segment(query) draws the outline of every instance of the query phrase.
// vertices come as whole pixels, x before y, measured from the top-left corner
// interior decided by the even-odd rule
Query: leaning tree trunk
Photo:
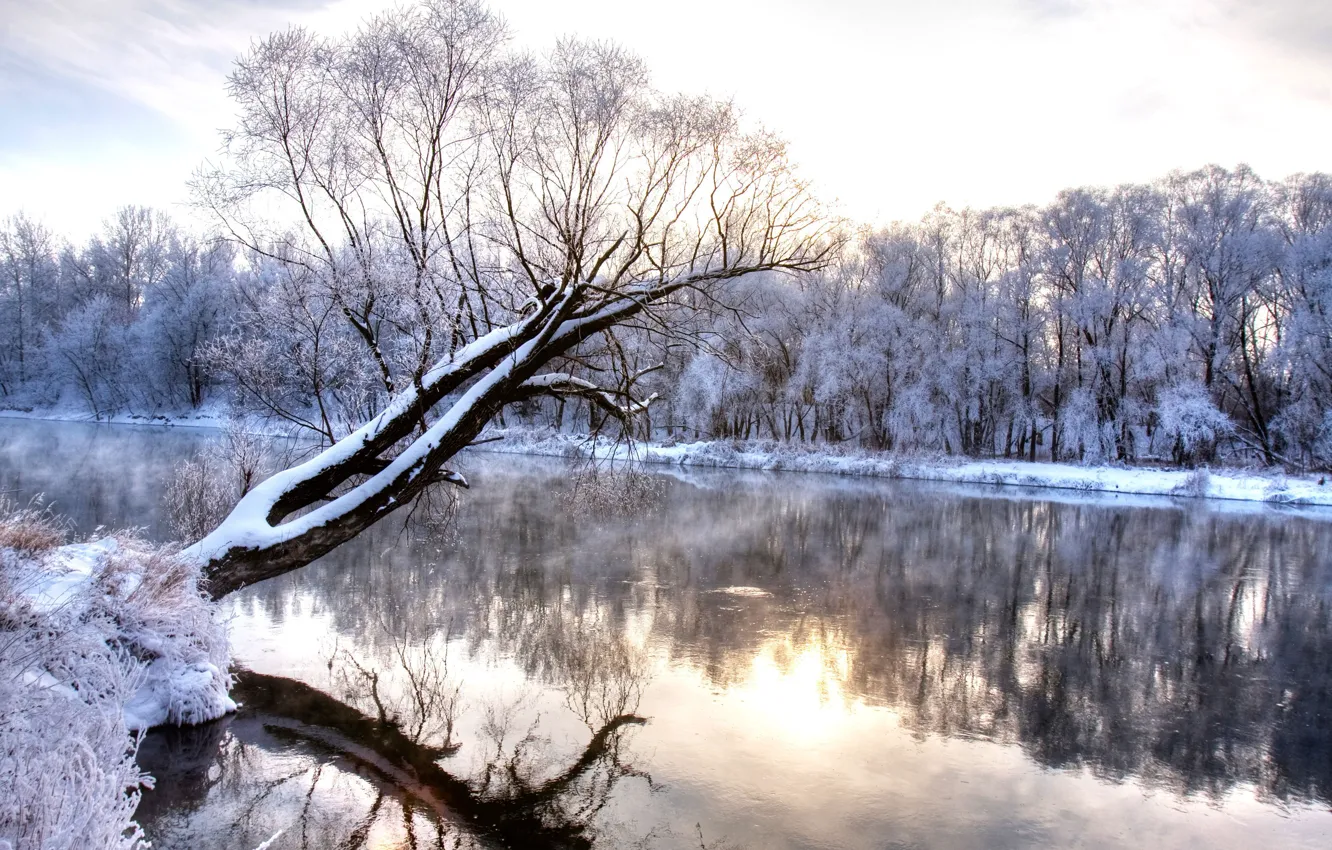
[[[447,483],[467,487],[464,478],[443,465],[470,444],[503,406],[539,395],[580,396],[616,416],[626,417],[642,410],[652,399],[636,402],[630,395],[632,380],[619,387],[603,388],[566,373],[539,373],[541,368],[579,343],[667,299],[680,290],[759,269],[734,267],[662,283],[636,285],[612,294],[586,284],[566,286],[519,321],[488,333],[433,366],[418,383],[398,393],[378,416],[309,460],[276,474],[246,493],[219,527],[182,553],[202,564],[207,590],[215,599],[253,583],[297,569],[339,546],[406,504],[432,484]],[[442,401],[447,406],[430,422],[431,413]]]

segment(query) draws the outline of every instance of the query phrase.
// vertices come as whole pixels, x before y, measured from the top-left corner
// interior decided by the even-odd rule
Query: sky
[[[1267,178],[1332,168],[1332,4],[1324,0],[673,0],[653,4],[613,0],[494,0],[519,45],[540,51],[565,34],[616,41],[644,56],[658,88],[733,98],[749,117],[785,137],[801,170],[843,215],[872,224],[915,219],[937,204],[983,207],[1047,202],[1062,188],[1150,180],[1176,169],[1246,162]],[[0,217],[22,211],[73,239],[89,235],[118,205],[153,205],[191,222],[186,180],[219,147],[219,132],[233,116],[223,85],[233,61],[254,39],[295,24],[333,35],[392,4],[376,0],[0,0]]]

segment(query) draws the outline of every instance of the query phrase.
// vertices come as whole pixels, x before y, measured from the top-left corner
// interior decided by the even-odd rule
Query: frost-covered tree
[[[489,334],[555,310],[562,293],[572,293],[576,316],[650,289],[656,295],[550,353],[548,385],[530,384],[493,408],[498,423],[657,438],[774,439],[874,449],[1083,462],[1257,463],[1332,468],[1332,183],[1321,173],[1266,183],[1245,166],[1178,172],[1148,184],[1066,190],[1042,207],[978,210],[938,206],[919,220],[861,232],[833,254],[819,238],[830,229],[787,168],[780,142],[744,129],[730,104],[654,92],[640,60],[612,46],[564,40],[542,57],[511,53],[502,24],[477,3],[429,2],[373,19],[352,34],[330,40],[299,29],[270,37],[241,59],[229,84],[240,110],[222,159],[200,171],[194,188],[227,237],[222,244],[179,233],[161,213],[125,206],[91,240],[66,244],[21,215],[0,226],[0,405],[24,408],[65,401],[95,415],[184,409],[227,398],[239,414],[264,417],[334,444],[413,391],[435,406],[466,391],[482,373],[472,372],[436,395],[427,378]],[[631,400],[664,397],[649,411]]]
[[[542,58],[502,53],[504,29],[490,11],[473,2],[437,0],[373,19],[345,39],[324,39],[298,29],[270,36],[240,59],[228,85],[241,115],[223,162],[199,175],[198,195],[237,239],[275,263],[287,280],[298,281],[316,324],[344,322],[384,387],[371,417],[314,457],[250,489],[220,527],[185,551],[207,565],[214,595],[302,566],[439,484],[466,484],[443,466],[507,406],[540,396],[578,396],[619,417],[646,405],[635,393],[636,372],[584,377],[582,354],[602,350],[616,327],[670,328],[675,316],[713,308],[728,281],[760,271],[818,269],[834,250],[823,215],[787,164],[783,145],[769,134],[745,131],[730,104],[656,92],[640,60],[614,45],[564,40]],[[295,216],[294,229],[267,229],[258,213],[280,203]]]
[[[1284,246],[1277,267],[1275,317],[1279,320],[1280,334],[1277,349],[1278,375],[1285,378],[1282,407],[1271,423],[1280,439],[1282,451],[1304,463],[1332,465],[1332,361],[1332,178],[1324,174],[1300,175],[1279,186],[1276,193],[1276,225]]]
[[[58,272],[55,238],[46,227],[18,213],[0,224],[0,313],[4,318],[0,322],[0,396],[8,396],[16,392],[38,371],[34,362],[43,326],[51,320],[58,302]]]
[[[1055,418],[1052,453],[1057,456],[1062,441],[1070,454],[1123,460],[1133,455],[1133,413],[1130,392],[1139,327],[1148,309],[1149,290],[1146,284],[1149,258],[1156,239],[1153,214],[1158,200],[1151,188],[1126,186],[1111,192],[1081,190],[1062,193],[1045,214],[1047,232],[1046,267],[1054,308],[1056,367],[1055,395],[1070,394],[1068,404],[1053,400]],[[1078,424],[1067,436],[1063,433],[1065,413],[1075,416]]]
[[[167,216],[151,208],[130,205],[119,208],[104,224],[102,234],[92,240],[86,252],[87,261],[90,265],[90,294],[106,296],[121,308],[128,319],[142,306],[146,291],[160,281],[167,268],[167,255],[174,232],[174,225]]]
[[[131,330],[131,342],[137,355],[140,379],[136,387],[144,402],[154,407],[167,409],[196,408],[203,404],[216,378],[210,373],[206,353],[235,312],[235,246],[223,241],[204,242],[188,236],[173,235],[165,254],[165,266],[160,278],[145,287],[142,308]]]
[[[1243,417],[1243,432],[1268,463],[1275,462],[1274,447],[1270,426],[1274,407],[1264,362],[1274,349],[1275,331],[1268,284],[1276,260],[1274,232],[1267,226],[1268,198],[1261,181],[1246,166],[1230,171],[1212,166],[1200,171],[1170,178],[1167,191],[1176,197],[1180,223],[1171,236],[1175,240],[1183,269],[1171,298],[1170,320],[1179,324],[1191,338],[1193,356],[1200,362],[1203,387]]]
[[[55,386],[65,388],[82,400],[96,417],[113,413],[126,407],[135,388],[133,371],[128,367],[132,360],[132,348],[128,329],[123,320],[123,306],[104,295],[99,295],[64,316],[48,333],[43,346],[42,355],[49,378]]]

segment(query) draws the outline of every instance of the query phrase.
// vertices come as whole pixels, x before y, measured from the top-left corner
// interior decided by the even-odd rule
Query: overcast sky
[[[749,116],[784,134],[800,167],[847,216],[871,222],[916,218],[940,200],[957,207],[1042,203],[1063,187],[1153,179],[1177,168],[1247,162],[1267,177],[1332,168],[1332,4],[1325,0],[751,0],[670,0],[658,4],[620,0],[509,0],[492,4],[508,19],[518,43],[540,49],[562,33],[614,39],[644,55],[659,87],[735,98]],[[0,216],[23,209],[64,234],[82,238],[119,204],[150,204],[184,217],[185,180],[214,150],[231,113],[222,85],[232,61],[253,39],[295,22],[326,32],[343,31],[388,2],[368,0],[0,0]]]

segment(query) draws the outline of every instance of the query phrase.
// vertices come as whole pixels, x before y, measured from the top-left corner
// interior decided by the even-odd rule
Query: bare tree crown
[[[313,425],[333,446],[304,464],[279,474],[246,495],[230,518],[192,550],[212,565],[215,593],[300,565],[353,535],[440,480],[454,481],[441,465],[472,440],[502,406],[538,395],[577,395],[618,416],[642,409],[646,401],[631,397],[634,372],[608,384],[582,374],[580,356],[616,327],[632,321],[666,330],[673,315],[709,307],[726,281],[758,271],[819,269],[836,248],[830,225],[774,135],[745,130],[732,104],[653,90],[642,61],[616,45],[564,38],[541,57],[509,51],[504,23],[482,5],[466,0],[430,0],[368,21],[350,36],[329,39],[295,29],[266,38],[238,61],[228,87],[241,112],[218,163],[199,171],[193,189],[230,235],[273,267],[299,299],[301,324],[314,341],[326,321],[344,321],[383,387],[364,423],[344,436],[325,417]],[[251,575],[235,565],[266,563]]]

